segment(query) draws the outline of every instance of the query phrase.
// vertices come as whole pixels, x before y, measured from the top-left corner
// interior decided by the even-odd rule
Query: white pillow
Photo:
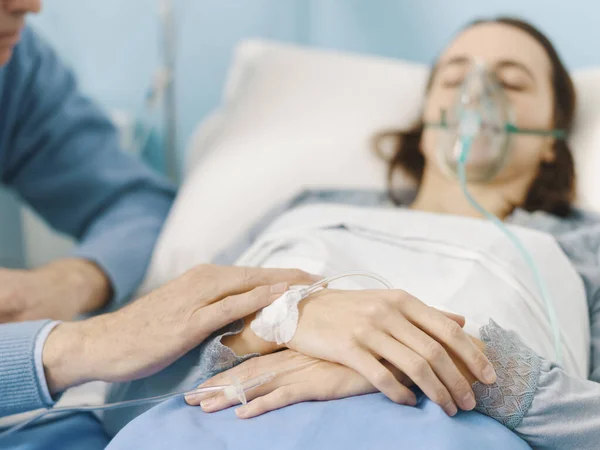
[[[374,133],[389,128],[407,128],[418,118],[428,73],[427,66],[398,60],[354,55],[253,40],[241,43],[237,49],[219,110],[201,125],[190,145],[187,176],[156,248],[142,292],[147,292],[199,263],[209,262],[272,207],[308,187],[384,188],[386,167],[372,152],[371,139]],[[581,102],[580,110],[585,117],[573,140],[584,157],[592,157],[592,150],[600,140],[598,133],[600,103],[595,87],[600,87],[600,74],[587,72],[581,76],[580,95],[590,102]],[[589,189],[582,189],[587,206],[600,206],[600,199],[592,197]],[[581,180],[592,183],[590,171]]]
[[[577,92],[577,108],[573,131],[570,142],[574,156],[577,175],[578,204],[585,208],[596,211],[600,211],[600,69],[576,71],[573,76]]]

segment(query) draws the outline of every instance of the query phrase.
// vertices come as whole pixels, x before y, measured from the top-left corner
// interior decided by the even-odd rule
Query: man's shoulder
[[[21,39],[15,47],[9,62],[0,68],[0,184],[3,180],[3,174],[8,163],[4,158],[6,154],[5,150],[10,149],[16,150],[15,146],[9,141],[15,137],[16,127],[20,127],[22,119],[32,114],[32,108],[37,107],[37,102],[32,100],[41,92],[47,92],[56,95],[60,95],[60,90],[53,88],[47,89],[47,86],[62,73],[60,62],[51,48],[30,26],[26,26],[21,33]]]
[[[41,56],[52,51],[49,47],[35,32],[30,26],[26,26],[23,31],[19,42],[14,49],[12,57],[6,65],[0,68],[0,90],[3,94],[3,102],[8,102],[7,96],[14,96],[23,91],[18,87],[25,85],[30,81],[32,76],[40,66]]]
[[[39,63],[41,56],[53,53],[50,47],[30,26],[26,26],[22,32],[20,41],[16,46],[12,57],[6,67],[6,74],[9,75],[16,72],[21,73],[34,70]]]

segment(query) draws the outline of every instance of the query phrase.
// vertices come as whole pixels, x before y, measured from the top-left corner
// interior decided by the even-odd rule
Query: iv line
[[[363,271],[351,271],[328,277],[321,280],[306,288],[301,290],[302,296],[303,299],[307,297],[321,288],[325,285],[340,279],[348,277],[357,276],[369,278],[373,279],[380,282],[382,284],[388,289],[394,289],[393,285],[389,281],[382,277],[374,273]]]
[[[223,391],[225,395],[229,398],[237,397],[243,405],[246,403],[245,391],[258,387],[271,381],[275,376],[274,372],[269,372],[253,378],[241,383],[235,378],[233,384],[204,387],[199,387],[194,389],[161,395],[148,398],[130,400],[101,405],[68,406],[52,408],[44,410],[32,417],[0,433],[0,441],[21,430],[42,418],[48,415],[54,414],[80,412],[104,411],[135,406],[148,403],[160,402],[174,398]]]

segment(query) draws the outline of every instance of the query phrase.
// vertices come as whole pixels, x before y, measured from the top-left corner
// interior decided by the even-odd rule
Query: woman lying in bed
[[[368,270],[384,276],[403,291],[363,290],[376,286],[356,279],[333,285],[301,302],[298,330],[285,348],[259,339],[248,326],[233,324],[224,336],[216,336],[180,365],[189,372],[167,372],[151,380],[126,386],[116,398],[145,396],[170,383],[169,390],[186,381],[222,371],[207,384],[219,384],[232,374],[244,379],[266,372],[277,372],[275,380],[247,394],[251,402],[236,411],[242,419],[308,400],[335,400],[379,391],[396,403],[419,408],[399,407],[379,396],[363,396],[340,403],[294,405],[278,412],[286,420],[269,422],[261,445],[276,444],[277,427],[289,427],[291,421],[312,437],[295,437],[295,446],[323,446],[340,437],[335,430],[346,426],[356,445],[383,448],[402,425],[403,442],[425,442],[438,432],[443,438],[434,448],[520,448],[523,442],[493,426],[479,412],[496,419],[536,448],[596,448],[600,438],[600,298],[600,225],[572,208],[575,180],[572,156],[565,140],[539,136],[513,137],[509,162],[490,183],[470,183],[469,189],[480,204],[511,225],[532,254],[550,290],[560,322],[563,366],[553,364],[554,348],[546,313],[529,269],[516,249],[491,223],[479,219],[455,181],[439,165],[440,130],[421,125],[400,134],[397,151],[390,160],[390,192],[400,208],[393,209],[379,194],[340,192],[326,196],[339,204],[303,205],[281,215],[236,263],[246,265],[297,267],[326,276],[349,270]],[[423,122],[439,121],[440,110],[449,108],[475,57],[495,73],[512,105],[518,127],[539,130],[570,129],[575,107],[575,94],[572,82],[550,42],[536,30],[517,20],[480,21],[467,27],[442,54],[431,75],[424,106]],[[151,425],[157,438],[155,415],[170,424],[160,430],[184,448],[182,440],[196,443],[216,436],[232,445],[231,436],[247,446],[257,442],[239,433],[260,434],[260,422],[223,422],[206,415],[190,420],[193,411],[175,402],[155,409],[132,423],[113,443],[115,449],[126,439],[140,439]],[[417,193],[395,192],[391,187],[397,168],[412,176],[418,184]],[[212,413],[234,405],[223,398],[188,399],[188,403]],[[450,416],[476,408],[477,412],[461,413],[454,419],[432,414],[432,403],[415,396],[414,384]],[[319,414],[319,425],[305,420],[313,414]],[[395,421],[380,429],[380,422],[392,417]],[[437,309],[463,314],[466,320]],[[201,367],[188,371],[199,359]],[[460,326],[472,335],[468,339]]]

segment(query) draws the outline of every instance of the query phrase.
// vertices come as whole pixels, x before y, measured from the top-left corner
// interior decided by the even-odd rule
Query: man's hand
[[[100,268],[95,264],[83,259],[73,258],[58,260],[38,269],[30,270],[13,270],[0,268],[0,323],[25,321],[43,319],[70,320],[81,314],[92,312],[104,306],[108,301],[111,295],[111,288],[109,280]]]
[[[78,322],[66,322],[59,325],[51,332],[44,346],[42,358],[49,388],[52,393],[60,392],[71,386],[94,380],[114,382],[128,381],[152,375],[166,367],[198,345],[212,333],[226,325],[260,310],[282,295],[290,284],[312,284],[317,278],[299,270],[277,269],[257,269],[203,265],[191,270],[179,278],[117,311]]]

